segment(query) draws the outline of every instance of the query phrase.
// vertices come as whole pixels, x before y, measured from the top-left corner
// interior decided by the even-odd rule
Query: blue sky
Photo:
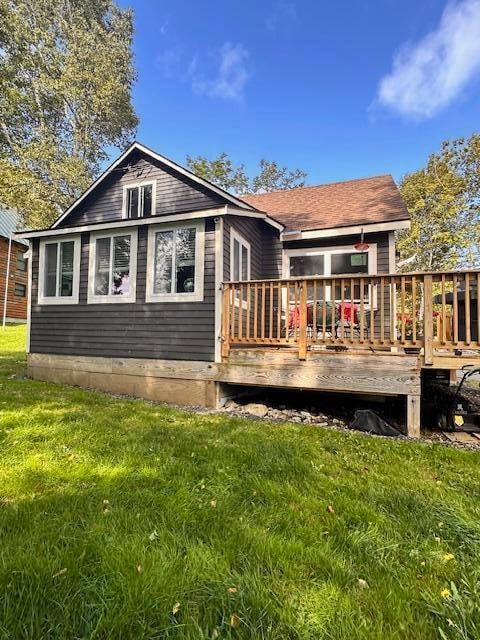
[[[186,154],[213,156],[224,150],[253,172],[261,156],[307,171],[309,184],[387,173],[398,179],[405,173],[422,165],[443,139],[468,135],[479,128],[480,68],[480,0],[465,0],[448,4],[438,0],[319,1],[259,0],[163,3],[155,0],[119,1],[124,6],[131,6],[136,14],[135,59],[139,75],[133,98],[140,120],[138,139],[163,154],[183,164]]]

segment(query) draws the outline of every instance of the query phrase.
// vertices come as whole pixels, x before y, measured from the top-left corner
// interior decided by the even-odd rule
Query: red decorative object
[[[361,230],[361,237],[360,242],[354,244],[354,246],[355,250],[360,251],[365,251],[369,249],[369,244],[365,242],[364,241],[364,236],[363,227]]]
[[[360,251],[365,251],[369,249],[369,244],[364,242],[359,242],[355,244],[354,245],[355,250]]]

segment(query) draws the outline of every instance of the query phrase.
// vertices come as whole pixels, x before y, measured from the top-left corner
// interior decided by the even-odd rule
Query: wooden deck
[[[363,275],[224,283],[223,288],[222,325],[222,364],[225,382],[329,391],[405,396],[407,404],[407,430],[410,435],[418,436],[420,426],[421,369],[457,370],[466,364],[480,366],[480,307],[477,303],[477,293],[480,289],[480,271],[449,272],[435,273],[387,274],[372,276]]]

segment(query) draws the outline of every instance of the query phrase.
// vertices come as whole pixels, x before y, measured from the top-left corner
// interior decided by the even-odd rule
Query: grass
[[[436,445],[390,440],[296,425],[277,425],[224,416],[191,413],[24,378],[24,327],[9,327],[0,339],[0,638],[59,639],[195,639],[236,638],[275,639],[478,639],[480,635],[480,454]]]

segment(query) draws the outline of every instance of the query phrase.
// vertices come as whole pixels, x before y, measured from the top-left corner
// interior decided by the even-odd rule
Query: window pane
[[[178,229],[176,232],[175,249],[176,265],[176,292],[181,293],[190,293],[194,292],[195,286],[195,229]]]
[[[23,253],[19,252],[17,255],[17,270],[20,271],[26,271],[27,267],[27,266],[26,260]]]
[[[233,280],[236,281],[240,280],[240,266],[239,268],[240,260],[240,243],[236,240],[234,240],[233,247],[234,249],[233,254]]]
[[[15,283],[15,296],[22,297],[26,297],[26,285],[21,283]]]
[[[74,241],[69,241],[60,243],[60,296],[72,296],[73,292],[73,273],[74,251]]]
[[[133,188],[127,189],[127,212],[129,218],[138,218],[138,199],[139,191],[137,187]]]
[[[241,276],[242,280],[247,280],[248,278],[248,252],[247,248],[243,244],[241,247],[241,257],[242,255],[241,262]]]
[[[109,291],[110,256],[110,248],[111,238],[100,238],[96,240],[95,259],[95,274],[94,291],[96,295],[107,295]]]
[[[331,254],[331,271],[332,275],[343,274],[368,273],[368,253],[364,252],[353,253]]]
[[[142,213],[143,217],[148,217],[152,215],[152,185],[146,185],[142,187],[143,196],[142,205]]]
[[[154,276],[154,293],[172,293],[172,269],[173,247],[173,231],[166,231],[164,232],[159,232],[155,234],[155,253]]]
[[[309,256],[290,256],[290,277],[305,276],[311,276],[324,275],[324,255],[311,255]]]
[[[113,245],[114,249],[113,262],[112,287],[111,293],[115,295],[128,295],[130,292],[130,236],[118,236],[113,238]]]
[[[57,296],[57,258],[58,244],[56,243],[45,245],[45,265],[44,296]]]

